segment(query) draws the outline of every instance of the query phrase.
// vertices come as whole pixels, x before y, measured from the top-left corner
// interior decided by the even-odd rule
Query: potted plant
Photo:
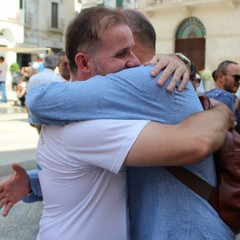
[[[208,91],[213,88],[213,84],[212,71],[209,69],[204,69],[200,71],[199,71],[203,84],[205,91]]]
[[[21,74],[20,71],[20,67],[18,63],[12,63],[10,66],[10,71],[12,78],[12,89],[15,90],[16,90],[18,84],[18,80]]]

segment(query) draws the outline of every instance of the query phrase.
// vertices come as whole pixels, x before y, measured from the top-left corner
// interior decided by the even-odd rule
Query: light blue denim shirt
[[[34,170],[30,170],[27,172],[29,176],[30,180],[30,184],[32,191],[33,192],[26,197],[22,199],[25,203],[30,203],[38,201],[43,201],[41,188],[38,175],[38,170],[36,169]]]
[[[55,124],[65,124],[73,121],[105,118],[118,119],[146,119],[168,124],[177,124],[190,115],[203,110],[191,83],[188,83],[186,88],[181,94],[175,89],[172,94],[166,91],[167,84],[162,88],[157,85],[157,78],[150,77],[151,66],[128,69],[115,74],[110,74],[104,77],[98,76],[84,82],[62,83],[57,82],[39,86],[28,93],[27,98],[27,105],[30,111],[30,121],[34,123]],[[132,240],[200,240],[228,240],[235,239],[230,229],[225,225],[216,212],[206,201],[191,191],[162,167],[154,167],[152,168],[128,168],[128,185],[130,213],[130,221]],[[216,177],[213,157],[209,155],[207,159],[187,167],[192,172],[206,180],[212,185],[216,186]]]
[[[216,88],[212,89],[205,93],[209,98],[212,98],[221,102],[225,104],[230,108],[233,113],[234,111],[234,101],[235,103],[233,96],[230,92],[224,90],[224,89],[223,89]]]

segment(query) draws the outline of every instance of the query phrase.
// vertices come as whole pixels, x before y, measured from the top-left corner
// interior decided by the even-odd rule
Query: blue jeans
[[[5,87],[5,82],[0,82],[0,91],[2,96],[2,100],[0,101],[4,102],[7,102],[6,92]]]

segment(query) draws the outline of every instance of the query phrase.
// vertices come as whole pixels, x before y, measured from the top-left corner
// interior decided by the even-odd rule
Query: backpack
[[[203,198],[207,200],[218,213],[222,219],[235,234],[240,233],[240,136],[234,129],[228,132],[226,141],[220,149],[214,154],[214,158],[216,169],[218,184],[216,187],[212,187],[209,183],[200,178],[185,168],[181,166],[171,167],[164,167],[180,181],[187,186],[192,190]],[[200,97],[200,100],[205,110],[211,108],[210,100],[206,97]]]

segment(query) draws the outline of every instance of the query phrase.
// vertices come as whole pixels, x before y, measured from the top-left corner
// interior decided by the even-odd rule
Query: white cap
[[[201,79],[201,78],[199,74],[196,74],[195,77],[197,79]]]
[[[32,69],[35,70],[37,70],[39,66],[39,63],[38,62],[34,62],[32,65]]]

